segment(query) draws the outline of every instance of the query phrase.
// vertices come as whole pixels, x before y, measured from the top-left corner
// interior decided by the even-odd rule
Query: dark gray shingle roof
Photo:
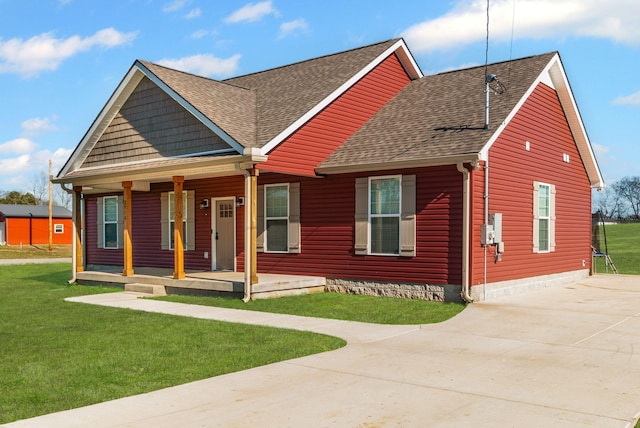
[[[12,218],[20,217],[21,218],[33,216],[35,218],[48,218],[49,214],[48,205],[24,205],[4,204],[0,204],[0,213],[4,214],[5,217]],[[52,216],[55,218],[72,218],[72,212],[66,208],[59,206],[52,206]]]
[[[487,69],[487,74],[496,74],[508,89],[503,95],[490,95],[490,130],[483,129],[485,118],[485,71],[484,66],[426,76],[411,82],[335,152],[324,161],[321,167],[338,167],[439,158],[474,153],[478,153],[548,64],[556,52],[490,65]]]

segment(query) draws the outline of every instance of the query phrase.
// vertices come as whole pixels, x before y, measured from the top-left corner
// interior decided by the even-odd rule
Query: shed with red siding
[[[42,245],[49,244],[50,227],[49,222],[49,210],[48,206],[0,204],[0,244],[5,245]],[[69,245],[72,241],[72,229],[73,225],[71,212],[66,208],[58,206],[52,206],[52,217],[51,228],[52,245]]]

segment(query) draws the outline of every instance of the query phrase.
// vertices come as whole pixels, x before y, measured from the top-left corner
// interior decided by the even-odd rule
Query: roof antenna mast
[[[506,87],[499,80],[495,74],[488,74],[487,70],[488,66],[489,36],[489,30],[490,14],[489,16],[490,1],[487,0],[486,5],[486,35],[485,58],[484,77],[485,75],[485,118],[484,129],[489,129],[490,109],[490,93],[498,94],[502,94],[506,91]]]

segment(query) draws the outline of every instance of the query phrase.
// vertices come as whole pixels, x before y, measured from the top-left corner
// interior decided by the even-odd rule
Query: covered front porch
[[[87,270],[76,273],[77,283],[90,285],[94,284],[118,286],[122,287],[127,291],[139,292],[156,295],[177,294],[189,294],[236,297],[241,298],[245,292],[245,276],[243,272],[211,271],[185,271],[185,278],[175,279],[173,269],[136,267],[135,273],[128,275],[122,275],[122,267],[102,267],[98,270]],[[325,277],[260,273],[258,282],[251,285],[251,298],[255,299],[276,297],[324,291],[326,283]]]

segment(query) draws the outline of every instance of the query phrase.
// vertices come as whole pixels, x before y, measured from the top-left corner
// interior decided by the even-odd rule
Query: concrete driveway
[[[9,424],[10,427],[304,427],[485,427],[619,427],[632,426],[640,413],[640,276],[595,276],[581,282],[472,305],[455,318],[441,324],[418,326],[385,326],[209,308],[136,299],[132,294],[118,293],[73,299],[90,303],[310,330],[346,338],[350,344],[339,350],[288,361],[114,401]]]

